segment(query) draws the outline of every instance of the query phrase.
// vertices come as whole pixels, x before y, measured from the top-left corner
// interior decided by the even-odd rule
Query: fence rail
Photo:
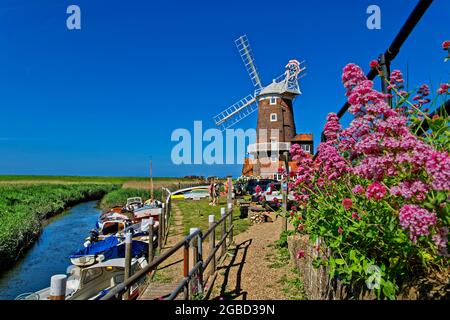
[[[216,223],[214,215],[209,216],[209,228],[203,233],[199,228],[192,228],[190,234],[169,249],[153,259],[149,255],[149,261],[148,265],[129,277],[123,282],[111,289],[101,300],[121,299],[128,297],[127,293],[131,287],[139,283],[155,271],[158,266],[181,249],[183,249],[183,278],[178,284],[176,288],[165,300],[175,299],[183,290],[185,300],[198,296],[205,297],[204,286],[217,271],[217,260],[224,258],[228,248],[233,241],[233,209],[231,193],[233,188],[228,187],[227,208],[221,208],[221,217]],[[158,230],[159,245],[160,251],[167,240],[169,231],[171,212],[171,195],[175,192],[171,192],[168,188],[163,188],[163,193],[167,193],[160,219],[160,226]],[[203,242],[209,237],[210,251],[207,258],[203,260]],[[221,228],[221,239],[216,243],[215,238],[215,232],[217,228]],[[207,277],[204,276],[204,271],[210,266]],[[230,186],[232,183],[232,178],[228,177],[227,182]],[[152,247],[152,237],[149,237],[150,245]],[[229,227],[227,230],[227,218],[229,221]]]

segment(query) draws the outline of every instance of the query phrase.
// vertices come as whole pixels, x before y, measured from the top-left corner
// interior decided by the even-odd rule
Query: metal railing
[[[384,53],[380,54],[378,59],[384,75],[389,79],[390,71],[390,67],[391,63],[398,54],[402,46],[409,36],[415,27],[432,3],[434,0],[419,0],[419,1],[398,33],[390,45]],[[350,106],[347,100],[337,113],[339,120],[346,113]],[[378,73],[376,69],[372,69],[366,74],[367,79],[372,80],[376,77]],[[384,94],[389,92],[387,84],[382,78],[381,81]],[[324,133],[322,131],[321,138],[321,142],[325,141]],[[318,155],[317,151],[314,158]]]

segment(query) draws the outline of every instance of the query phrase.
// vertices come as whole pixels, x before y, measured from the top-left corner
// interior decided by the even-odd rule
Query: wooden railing
[[[204,292],[205,284],[213,281],[217,275],[217,262],[224,258],[231,243],[233,243],[233,207],[231,194],[232,190],[232,180],[229,176],[227,180],[228,186],[227,208],[221,208],[221,218],[215,222],[215,215],[208,216],[209,228],[204,233],[198,228],[191,228],[190,234],[169,249],[154,258],[152,249],[150,249],[153,245],[151,236],[149,237],[149,262],[147,266],[130,276],[125,275],[125,281],[111,289],[101,300],[122,299],[128,297],[128,292],[130,288],[140,282],[155,271],[160,264],[173,255],[179,250],[183,248],[183,278],[178,284],[176,288],[166,299],[168,300],[175,299],[183,290],[184,294],[184,299],[201,298],[207,297],[210,292]],[[165,188],[167,195],[160,218],[160,226],[158,229],[158,245],[161,250],[168,237],[169,229],[169,223],[171,215],[171,198],[172,192]],[[207,257],[203,260],[203,243],[209,237],[209,252]],[[221,235],[220,239],[217,243],[215,237],[217,227],[221,229]],[[205,278],[205,271],[208,267],[208,271]],[[229,226],[227,229],[227,218],[229,222]]]

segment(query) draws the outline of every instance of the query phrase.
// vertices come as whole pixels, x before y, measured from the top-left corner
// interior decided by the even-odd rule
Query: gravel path
[[[281,278],[289,273],[291,267],[289,263],[279,268],[270,267],[271,262],[269,261],[268,256],[273,255],[276,249],[269,246],[279,239],[281,228],[281,218],[277,219],[272,215],[274,221],[256,225],[252,225],[247,231],[236,236],[234,240],[236,245],[236,250],[230,252],[223,265],[219,270],[219,274],[215,282],[210,299],[217,299],[261,300],[277,300],[288,299],[283,289]]]

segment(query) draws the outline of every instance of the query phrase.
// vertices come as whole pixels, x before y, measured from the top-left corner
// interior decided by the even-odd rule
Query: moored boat
[[[125,245],[124,238],[120,238],[116,236],[111,236],[97,242],[91,243],[86,247],[80,249],[68,257],[74,265],[81,266],[89,266],[99,262],[105,261],[110,259],[121,258],[125,257]],[[146,242],[132,239],[132,257],[140,257],[145,255],[148,251],[148,236]]]
[[[67,270],[68,278],[67,277],[65,297],[66,300],[98,300],[108,292],[113,287],[124,281],[125,258],[116,258],[104,261],[88,267],[84,267],[73,265],[69,266]],[[32,293],[25,293],[18,296],[16,300],[50,300],[50,287]],[[147,265],[147,261],[145,257],[141,257],[132,259],[131,266],[132,274],[143,268]],[[137,283],[131,287],[129,298],[131,300],[137,297],[141,283]]]

